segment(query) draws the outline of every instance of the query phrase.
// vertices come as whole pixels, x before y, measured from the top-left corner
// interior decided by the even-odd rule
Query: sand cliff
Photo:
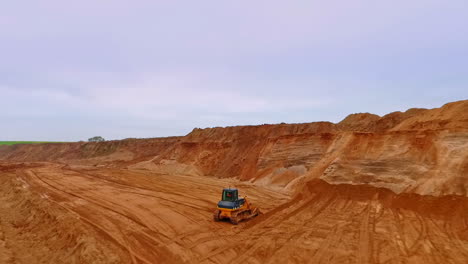
[[[267,263],[466,263],[468,256],[468,101],[459,101],[434,109],[411,109],[405,112],[395,112],[381,117],[367,113],[350,115],[338,124],[326,122],[196,129],[184,137],[133,139],[95,143],[69,143],[7,146],[0,147],[0,263],[9,263]],[[263,211],[262,215],[236,226],[226,222],[212,222],[212,214],[223,187],[236,187]]]

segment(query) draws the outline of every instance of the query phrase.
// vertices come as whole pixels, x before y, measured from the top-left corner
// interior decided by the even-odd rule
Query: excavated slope
[[[0,149],[0,159],[15,161],[49,161],[76,164],[144,169],[157,172],[176,172],[184,174],[234,178],[296,190],[298,185],[313,178],[319,178],[333,184],[364,184],[387,188],[397,193],[410,192],[426,195],[443,195],[454,194],[466,196],[467,182],[464,177],[468,171],[468,100],[446,104],[440,108],[428,110],[422,109],[411,109],[405,112],[396,112],[380,117],[369,114],[352,114],[337,124],[322,122],[299,124],[288,124],[195,129],[185,137],[122,140],[97,143],[73,143],[5,146]]]
[[[276,263],[466,263],[468,259],[468,101],[459,101],[434,109],[411,109],[405,112],[395,112],[381,117],[370,114],[352,114],[337,124],[326,122],[196,129],[184,137],[127,140],[96,143],[74,143],[0,146],[0,263],[9,263]],[[224,222],[213,222],[211,217],[221,189],[228,186],[235,186],[263,211],[263,215],[237,226]]]

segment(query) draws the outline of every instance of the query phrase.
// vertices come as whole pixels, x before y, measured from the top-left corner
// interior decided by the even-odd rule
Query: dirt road
[[[454,210],[452,214],[425,214],[423,209],[397,205],[388,202],[389,196],[370,187],[362,189],[358,187],[348,188],[344,191],[320,182],[311,185],[311,189],[294,198],[285,193],[235,180],[192,176],[155,174],[147,171],[69,166],[47,163],[3,164],[0,174],[2,188],[1,193],[0,259],[5,263],[59,263],[66,259],[68,263],[224,263],[232,261],[250,263],[465,263],[468,259],[468,242],[466,212],[455,213],[465,201],[443,202]],[[212,222],[212,212],[222,187],[236,186],[266,213],[253,220],[234,226],[227,222]],[[436,205],[438,198],[420,198]]]

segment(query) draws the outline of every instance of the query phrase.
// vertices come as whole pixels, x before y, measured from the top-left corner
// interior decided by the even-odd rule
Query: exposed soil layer
[[[127,140],[96,143],[76,143],[0,146],[0,263],[317,263],[468,263],[468,101],[460,101],[435,109],[412,109],[380,117],[372,114],[352,114],[337,125],[327,122],[197,129],[184,137]],[[212,214],[222,189],[229,186],[237,187],[264,213],[235,227],[228,222],[212,222]]]

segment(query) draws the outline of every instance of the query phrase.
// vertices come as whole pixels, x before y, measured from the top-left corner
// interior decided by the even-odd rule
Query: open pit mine
[[[433,109],[410,109],[404,112],[394,112],[381,117],[373,114],[351,114],[338,124],[323,122],[195,129],[186,136],[176,137],[95,142],[24,144],[0,147],[0,263],[286,263],[468,263],[468,101],[458,101]],[[235,189],[262,213],[235,225],[228,221],[214,221],[213,214],[225,188]]]

